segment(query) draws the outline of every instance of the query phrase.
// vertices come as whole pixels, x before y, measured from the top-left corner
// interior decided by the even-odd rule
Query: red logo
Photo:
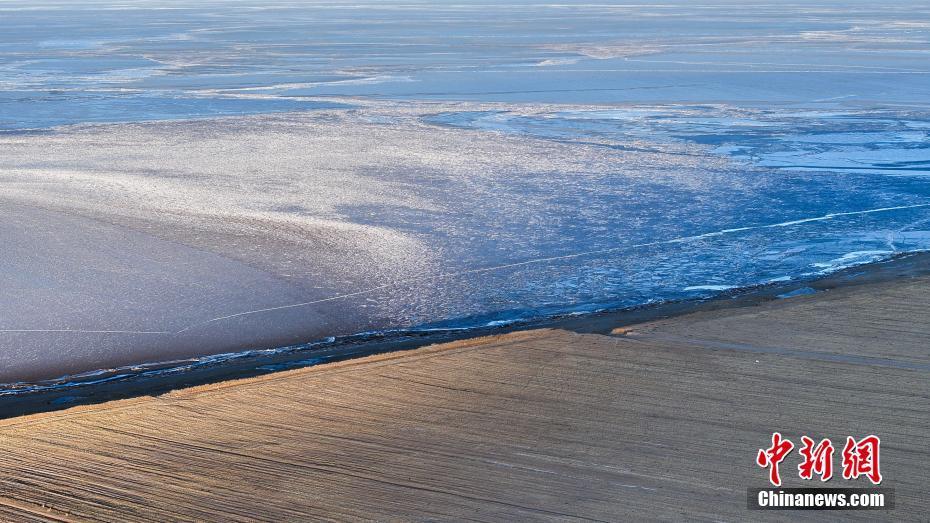
[[[870,435],[857,441],[852,437],[848,437],[842,452],[842,475],[844,479],[851,480],[856,479],[860,476],[865,476],[874,484],[880,484],[882,480],[879,459],[880,440],[878,436]],[[835,449],[830,439],[825,438],[815,445],[815,440],[806,436],[801,436],[802,445],[798,451],[804,460],[797,466],[800,479],[811,480],[816,474],[823,483],[833,478],[833,456]],[[795,446],[793,442],[785,438],[778,432],[773,432],[770,447],[758,451],[756,462],[761,468],[769,468],[769,481],[776,487],[781,486],[779,466]]]
[[[831,479],[833,474],[832,465],[832,461],[834,450],[832,443],[829,439],[822,439],[818,445],[814,448],[814,440],[806,436],[802,436],[803,447],[799,451],[805,459],[798,467],[800,478],[809,480],[812,479],[814,472],[820,476],[821,481],[825,482]]]
[[[775,432],[772,436],[772,446],[767,449],[760,449],[757,456],[757,464],[763,468],[770,467],[770,482],[776,486],[781,486],[781,481],[778,468],[780,463],[795,446],[791,441],[782,438],[781,433]]]
[[[843,469],[843,478],[848,479],[855,479],[864,474],[873,484],[879,484],[882,480],[879,465],[879,454],[880,440],[877,436],[871,435],[856,442],[853,437],[847,437],[847,441],[842,453]]]

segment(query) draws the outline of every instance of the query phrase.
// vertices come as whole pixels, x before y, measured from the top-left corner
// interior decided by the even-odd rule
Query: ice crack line
[[[147,331],[125,330],[93,330],[71,329],[0,329],[0,333],[76,333],[99,334],[173,334],[169,331]]]
[[[444,273],[428,276],[415,277],[401,280],[359,291],[306,302],[241,312],[215,318],[189,326],[175,333],[180,334],[192,329],[220,321],[255,314],[308,306],[352,297],[370,293],[388,288],[411,283],[436,280],[495,271],[529,265],[576,258],[625,250],[667,244],[682,243],[744,231],[781,227],[787,227],[812,222],[829,220],[840,217],[926,207],[930,207],[929,203],[880,208],[828,214],[820,216],[772,224],[725,229],[719,231],[652,242],[601,249],[556,256],[540,258],[489,267]]]
[[[315,300],[273,307],[245,311],[218,317],[193,324],[175,332],[167,331],[99,330],[43,329],[0,329],[0,333],[90,333],[125,334],[179,335],[197,328],[230,319],[269,312],[298,308],[369,294],[377,291],[412,283],[438,280],[497,271],[518,267],[577,258],[637,248],[679,243],[685,243],[745,231],[794,226],[814,222],[830,220],[835,218],[917,208],[930,207],[930,203],[924,203],[827,214],[820,216],[770,224],[724,229],[718,231],[651,242],[600,249],[555,256],[538,258],[488,267],[443,273],[427,276],[420,276],[399,280],[362,290]]]

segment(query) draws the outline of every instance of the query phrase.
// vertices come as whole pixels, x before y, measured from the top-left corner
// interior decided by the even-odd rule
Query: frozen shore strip
[[[795,441],[805,434],[840,439],[859,429],[882,436],[883,487],[896,489],[895,518],[912,519],[928,512],[928,477],[921,473],[930,447],[927,410],[930,325],[924,320],[930,301],[927,275],[834,288],[814,295],[701,310],[672,318],[626,323],[591,317],[557,329],[542,329],[461,341],[131,399],[0,421],[0,477],[6,478],[0,501],[0,518],[14,520],[30,518],[118,520],[327,519],[456,519],[559,520],[578,518],[612,521],[637,518],[746,519],[746,485],[765,485],[767,474],[752,463],[774,430]],[[783,466],[785,487],[809,485]]]

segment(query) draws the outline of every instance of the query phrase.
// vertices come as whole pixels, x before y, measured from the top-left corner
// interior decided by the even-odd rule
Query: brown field
[[[563,329],[541,329],[457,342],[115,402],[0,421],[0,519],[71,521],[433,520],[562,521],[849,519],[922,520],[930,511],[930,320],[930,277],[838,288],[815,295],[701,312],[616,329],[613,335],[584,334]],[[896,509],[890,512],[747,512],[745,488],[766,486],[766,472],[754,464],[755,455],[776,429],[798,444],[801,435],[832,438],[838,447],[835,468],[845,436],[881,436],[883,486],[896,489]],[[786,486],[808,486],[797,477],[797,451],[781,465]],[[851,483],[835,477],[828,486],[870,486],[864,478]]]

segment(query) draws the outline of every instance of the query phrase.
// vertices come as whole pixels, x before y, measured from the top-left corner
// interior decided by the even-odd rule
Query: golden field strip
[[[550,521],[878,519],[923,520],[930,511],[930,277],[911,277],[740,307],[703,311],[616,329],[611,335],[584,334],[564,329],[541,329],[455,342],[137,398],[0,421],[0,519],[12,521],[161,521],[407,520]],[[754,464],[757,450],[767,446],[774,430],[799,443],[801,436],[828,437],[841,446],[846,436],[880,435],[883,486],[896,489],[896,509],[889,512],[747,512],[746,488],[767,486],[767,472]],[[781,465],[786,487],[816,486],[797,478],[797,450]],[[836,476],[826,487],[869,487],[867,480],[848,481]]]

